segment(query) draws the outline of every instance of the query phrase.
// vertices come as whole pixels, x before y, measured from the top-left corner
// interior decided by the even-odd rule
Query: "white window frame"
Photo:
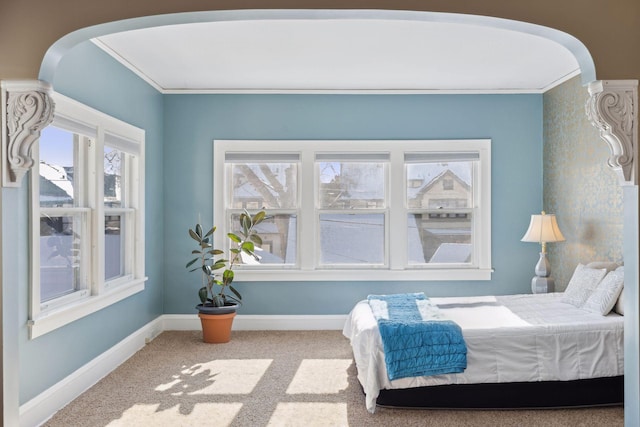
[[[470,140],[268,140],[214,140],[214,175],[213,179],[214,221],[219,229],[214,235],[214,243],[216,247],[228,249],[229,244],[226,235],[230,227],[227,220],[228,212],[225,205],[229,189],[226,178],[225,156],[226,152],[245,153],[275,153],[299,153],[300,160],[298,188],[300,203],[298,220],[297,261],[296,266],[239,266],[243,271],[235,276],[237,281],[324,281],[328,280],[351,281],[403,281],[407,280],[434,281],[490,280],[492,272],[491,261],[491,139],[474,139]],[[315,156],[318,152],[341,153],[389,153],[389,168],[386,181],[388,206],[383,210],[386,215],[386,265],[373,268],[331,266],[327,268],[319,266],[319,246],[317,242],[318,213],[317,204]],[[406,202],[406,176],[404,155],[408,152],[478,152],[478,161],[474,167],[474,233],[472,239],[474,258],[470,265],[421,265],[417,268],[408,264],[406,253],[407,217],[410,211]]]
[[[144,148],[145,134],[143,130],[121,121],[57,93],[52,93],[56,108],[52,125],[88,137],[91,141],[86,150],[80,150],[81,155],[76,167],[84,168],[78,191],[85,200],[81,208],[42,208],[47,212],[59,215],[80,212],[87,217],[82,226],[83,237],[81,262],[85,263],[86,277],[82,279],[79,289],[69,294],[41,303],[40,292],[40,215],[41,211],[39,197],[39,147],[36,143],[33,148],[35,164],[31,172],[31,223],[30,227],[31,245],[31,270],[29,316],[28,322],[30,339],[40,336],[122,300],[143,290],[145,281],[144,250]],[[121,210],[131,218],[131,228],[124,236],[130,273],[105,282],[105,259],[104,236],[105,212],[112,212],[104,207],[104,152],[105,134],[113,135],[129,144],[124,147],[130,155],[127,166],[129,206]]]

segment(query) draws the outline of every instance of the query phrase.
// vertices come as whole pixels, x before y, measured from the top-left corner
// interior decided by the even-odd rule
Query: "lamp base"
[[[540,293],[547,293],[555,291],[555,282],[553,278],[547,277],[536,276],[532,278],[531,285],[532,292],[535,294]]]

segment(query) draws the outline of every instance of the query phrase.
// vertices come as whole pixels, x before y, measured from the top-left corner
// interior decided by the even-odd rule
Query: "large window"
[[[144,131],[98,112],[61,95],[53,94],[56,110],[53,123],[42,131],[39,142],[34,148],[36,163],[31,175],[32,255],[30,322],[31,338],[36,337],[144,289],[143,206],[143,179]]]
[[[249,260],[239,278],[250,280],[489,280],[491,272],[491,251],[490,140],[386,141],[218,141],[214,142],[214,216],[220,230],[215,237],[218,247],[228,245],[223,236],[233,229],[243,208],[253,212],[263,208],[269,217],[258,230],[265,244],[258,250],[259,261]]]

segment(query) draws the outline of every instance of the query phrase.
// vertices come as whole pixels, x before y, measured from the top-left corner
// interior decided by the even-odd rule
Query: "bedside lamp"
[[[546,257],[546,243],[553,242],[564,241],[565,239],[559,228],[554,214],[546,214],[543,210],[540,215],[531,215],[531,220],[528,230],[520,241],[527,242],[536,242],[541,244],[540,258],[535,267],[535,272],[536,276],[532,279],[531,284],[532,292],[536,293],[553,292],[555,283],[553,278],[550,277],[550,265]]]

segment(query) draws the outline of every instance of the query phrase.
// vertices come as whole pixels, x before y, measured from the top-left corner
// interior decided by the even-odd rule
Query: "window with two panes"
[[[40,302],[44,303],[84,289],[90,281],[90,257],[88,253],[90,246],[91,207],[88,202],[86,180],[86,162],[81,161],[89,156],[94,144],[95,132],[93,137],[50,125],[41,132],[39,148],[38,184],[39,190],[39,288]]]

